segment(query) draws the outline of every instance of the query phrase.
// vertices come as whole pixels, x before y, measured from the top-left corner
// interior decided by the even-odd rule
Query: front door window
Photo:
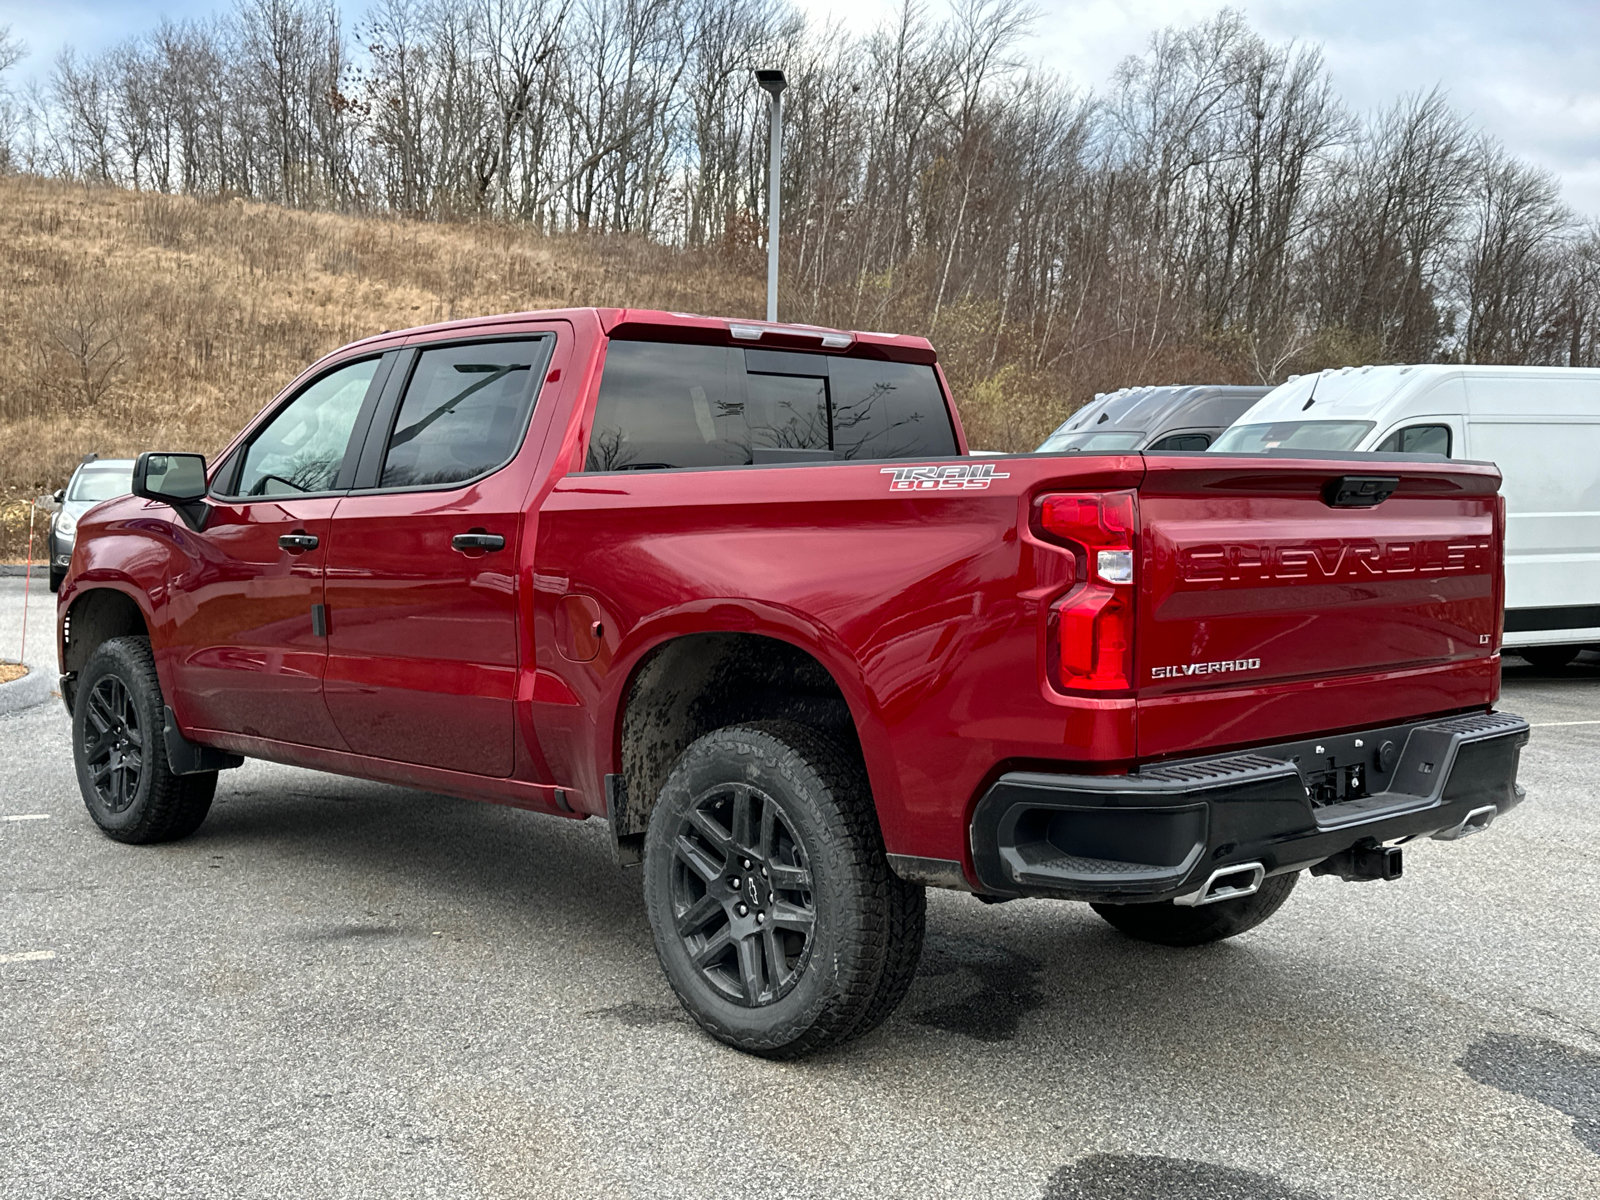
[[[270,421],[252,440],[244,454],[239,477],[228,490],[231,495],[251,497],[296,495],[332,491],[343,461],[356,420],[380,361],[376,357],[342,367],[316,380]]]

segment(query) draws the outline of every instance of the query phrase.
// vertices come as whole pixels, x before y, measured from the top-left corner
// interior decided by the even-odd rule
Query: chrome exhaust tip
[[[1174,898],[1173,903],[1181,906],[1194,907],[1248,896],[1257,892],[1265,878],[1266,873],[1263,863],[1253,862],[1220,868],[1212,873],[1199,890]]]
[[[1498,806],[1488,805],[1472,810],[1458,825],[1437,832],[1431,835],[1434,840],[1456,840],[1487,829],[1498,815]]]

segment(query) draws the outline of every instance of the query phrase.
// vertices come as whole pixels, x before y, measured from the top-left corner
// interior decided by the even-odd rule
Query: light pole
[[[777,290],[779,255],[781,154],[782,150],[782,93],[788,85],[782,70],[755,70],[757,84],[770,95],[769,231],[768,238],[768,262],[766,318],[768,322],[777,322]]]

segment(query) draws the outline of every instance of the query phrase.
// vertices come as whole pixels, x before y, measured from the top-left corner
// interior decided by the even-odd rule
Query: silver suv
[[[60,507],[52,519],[48,538],[49,558],[49,585],[52,592],[58,591],[70,565],[76,537],[77,522],[92,508],[104,501],[131,493],[132,459],[102,459],[90,454],[75,469],[66,487],[53,494]]]

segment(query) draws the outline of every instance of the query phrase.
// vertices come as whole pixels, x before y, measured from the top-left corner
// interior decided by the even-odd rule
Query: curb
[[[34,664],[29,664],[29,673],[14,682],[0,684],[0,715],[16,712],[39,705],[51,699],[57,682],[54,676],[38,669]]]
[[[28,574],[26,564],[0,563],[0,577],[24,577]],[[47,571],[47,565],[35,563],[34,568],[34,574],[39,574],[42,568]]]

